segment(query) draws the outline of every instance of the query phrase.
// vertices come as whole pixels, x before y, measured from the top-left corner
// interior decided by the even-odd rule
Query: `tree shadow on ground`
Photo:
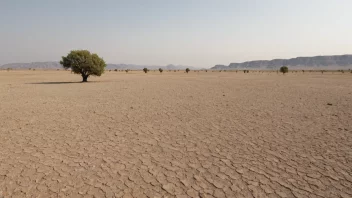
[[[111,81],[92,81],[84,82],[80,81],[77,81],[73,82],[40,82],[24,83],[27,84],[41,84],[48,85],[63,84],[75,84],[79,83],[77,84],[84,83],[82,84],[91,83],[100,83],[109,82],[113,82]]]
[[[55,84],[71,84],[82,83],[84,82],[35,82],[33,83],[25,83],[28,84],[48,84],[46,85]],[[89,83],[90,82],[86,82],[84,83]]]

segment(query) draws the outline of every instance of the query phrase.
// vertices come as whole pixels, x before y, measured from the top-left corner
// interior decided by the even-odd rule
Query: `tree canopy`
[[[280,72],[284,73],[282,74],[288,73],[288,67],[284,66],[283,65],[280,69]]]
[[[106,65],[105,61],[96,54],[92,54],[87,50],[72,50],[67,56],[63,56],[61,62],[60,60],[60,64],[66,69],[70,68],[73,73],[81,75],[83,79],[82,82],[87,82],[88,77],[92,75],[93,76],[101,76],[104,72]]]

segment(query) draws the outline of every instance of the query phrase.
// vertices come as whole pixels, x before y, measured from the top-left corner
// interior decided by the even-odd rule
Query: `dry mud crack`
[[[291,74],[284,76],[273,73],[197,73],[165,72],[161,75],[155,73],[143,74],[139,72],[108,72],[100,78],[92,78],[93,83],[37,83],[42,82],[73,82],[80,78],[63,71],[0,71],[0,197],[202,197],[352,197],[352,76],[347,74]]]

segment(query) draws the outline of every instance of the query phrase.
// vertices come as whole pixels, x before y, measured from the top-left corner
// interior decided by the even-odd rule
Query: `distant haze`
[[[346,0],[239,0],[182,0],[176,1],[154,0],[122,0],[105,0],[100,1],[90,0],[63,0],[59,1],[49,0],[0,0],[0,65],[9,63],[30,62],[59,61],[61,56],[65,55],[72,49],[87,49],[103,57],[105,61],[109,63],[143,65],[166,65],[171,64],[193,66],[201,68],[210,68],[217,64],[226,65],[253,60],[285,59],[303,56],[332,55],[352,54],[352,27],[351,23],[352,15],[352,0]]]

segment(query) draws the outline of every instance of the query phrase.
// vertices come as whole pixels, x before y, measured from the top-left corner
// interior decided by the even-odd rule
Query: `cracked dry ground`
[[[273,73],[255,73],[245,74],[211,72],[171,73],[160,74],[151,72],[147,74],[135,73],[108,72],[100,78],[90,78],[93,83],[41,83],[37,82],[78,81],[81,77],[62,71],[13,71],[0,73],[0,195],[6,197],[220,197],[352,197],[352,143],[351,139],[352,109],[352,78],[350,74],[289,74],[284,76]]]

